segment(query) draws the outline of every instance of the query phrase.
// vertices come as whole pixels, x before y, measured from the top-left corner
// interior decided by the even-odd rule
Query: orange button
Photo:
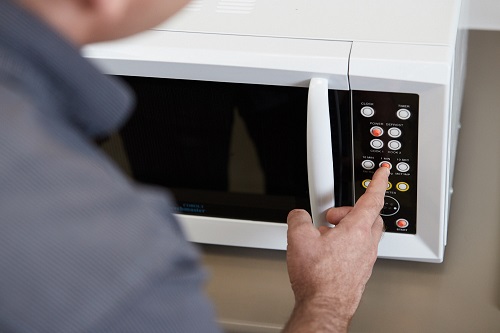
[[[382,167],[388,168],[391,169],[392,167],[391,163],[387,162],[383,162],[379,165]]]
[[[383,132],[383,129],[381,127],[375,126],[373,127],[372,127],[370,131],[373,136],[378,137],[382,136]]]
[[[407,228],[409,224],[409,222],[405,219],[399,219],[396,221],[396,225],[400,228]]]

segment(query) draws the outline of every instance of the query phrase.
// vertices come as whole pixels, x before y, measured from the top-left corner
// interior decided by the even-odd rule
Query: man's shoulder
[[[4,142],[8,141],[13,142],[18,138],[26,135],[26,133],[32,133],[37,128],[41,126],[41,119],[39,110],[33,99],[29,94],[22,90],[8,85],[4,85],[0,80],[0,137]]]
[[[15,88],[15,86],[4,84],[0,81],[0,119],[7,117],[14,112],[31,111],[36,109],[35,105],[33,104],[32,100],[28,94],[22,91]]]

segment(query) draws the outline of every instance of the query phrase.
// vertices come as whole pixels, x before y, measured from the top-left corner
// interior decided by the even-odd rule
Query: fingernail
[[[383,162],[382,161],[381,166],[389,169],[391,168],[391,164],[387,162]]]

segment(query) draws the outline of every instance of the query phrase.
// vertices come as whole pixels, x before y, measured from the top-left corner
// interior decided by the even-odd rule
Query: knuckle
[[[366,224],[362,223],[364,224],[360,224],[356,225],[356,227],[351,228],[350,232],[353,239],[360,240],[362,241],[369,238],[370,236],[370,231]]]
[[[377,226],[380,230],[385,231],[385,225],[384,221],[381,216],[380,217],[379,215],[375,221],[375,225],[377,225]]]
[[[367,209],[372,210],[379,212],[383,208],[384,204],[384,198],[380,196],[374,195],[369,195],[366,201],[366,207]]]

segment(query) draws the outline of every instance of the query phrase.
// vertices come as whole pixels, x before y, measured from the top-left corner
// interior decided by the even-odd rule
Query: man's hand
[[[308,213],[301,210],[290,211],[288,218],[288,240],[287,257],[288,271],[296,302],[294,311],[286,327],[284,332],[346,332],[349,323],[357,308],[377,257],[377,248],[383,232],[383,223],[380,212],[383,207],[389,172],[388,168],[380,168],[374,175],[365,193],[358,201],[354,207],[331,208],[327,214],[327,221],[336,226],[332,228],[324,227],[315,228]]]

